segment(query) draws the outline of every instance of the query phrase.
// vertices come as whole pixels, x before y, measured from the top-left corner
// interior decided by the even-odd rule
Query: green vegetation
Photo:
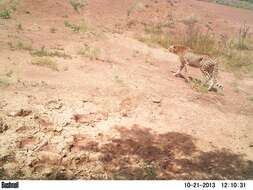
[[[50,50],[43,47],[39,49],[34,49],[32,48],[32,44],[29,42],[23,42],[19,41],[15,43],[13,42],[8,42],[8,45],[12,51],[20,50],[29,51],[32,56],[41,57],[49,56],[50,57],[61,57],[65,59],[69,58],[70,59],[72,58],[71,55],[66,54],[63,48],[63,52],[58,50]]]
[[[46,67],[51,69],[55,71],[59,71],[57,65],[57,63],[53,60],[47,57],[39,57],[32,59],[31,64],[34,65],[40,66],[42,67]]]
[[[79,49],[78,54],[89,58],[91,60],[95,60],[99,58],[100,53],[100,49],[96,48],[97,47],[92,47],[86,44],[85,43],[84,47],[80,48],[80,51]]]
[[[193,16],[190,16],[182,21],[185,26],[185,32],[179,36],[175,35],[173,36],[163,31],[163,24],[145,26],[145,35],[137,35],[136,38],[142,42],[150,46],[159,46],[163,47],[167,49],[170,45],[175,44],[180,44],[189,47],[196,53],[209,55],[218,59],[221,64],[221,68],[231,71],[237,75],[235,76],[239,76],[243,73],[253,77],[253,37],[250,33],[250,28],[245,24],[238,30],[238,35],[232,38],[229,38],[225,36],[218,36],[212,33],[211,27],[207,24],[205,33],[197,25],[198,19]],[[196,86],[195,82],[193,86]]]
[[[74,9],[74,10],[78,12],[86,5],[87,5],[87,0],[69,0],[69,1],[71,5]]]
[[[45,47],[40,48],[42,49],[35,49],[30,52],[32,56],[42,57],[46,56],[55,57],[72,58],[72,57],[64,52],[57,51],[57,50],[51,51],[47,50]]]
[[[201,81],[201,80],[194,78],[190,78],[189,82],[192,89],[193,89],[199,92],[203,93],[207,93],[208,91],[208,87],[207,85],[203,85]]]
[[[0,18],[5,19],[10,19],[11,18],[11,14],[9,10],[4,10],[0,12]]]
[[[209,2],[213,2],[228,6],[239,8],[249,9],[253,10],[253,1],[251,0],[209,0]]]
[[[74,32],[78,33],[81,32],[85,33],[86,32],[89,30],[88,26],[84,23],[83,23],[79,25],[75,24],[71,24],[70,22],[66,21],[64,21],[64,23],[65,27],[66,27],[73,31]]]
[[[19,0],[0,0],[0,8],[1,6],[0,14],[0,18],[5,19],[9,19],[11,18],[11,14],[15,11],[17,6],[19,2]]]

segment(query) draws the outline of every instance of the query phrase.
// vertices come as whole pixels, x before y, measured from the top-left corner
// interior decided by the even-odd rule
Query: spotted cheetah
[[[185,67],[186,79],[190,78],[188,76],[187,65],[194,67],[200,68],[201,71],[206,79],[203,85],[207,84],[210,81],[208,89],[210,91],[214,88],[224,89],[222,85],[218,83],[217,79],[218,73],[218,63],[207,55],[197,55],[192,52],[190,48],[184,46],[174,45],[169,47],[169,51],[178,55],[181,63],[179,68],[177,72],[173,75],[177,77],[181,75],[182,77],[181,72]]]

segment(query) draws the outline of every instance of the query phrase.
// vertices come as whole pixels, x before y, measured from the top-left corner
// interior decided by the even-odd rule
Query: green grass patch
[[[65,28],[66,27],[68,28],[72,31],[78,33],[85,33],[89,31],[90,30],[89,27],[85,24],[87,23],[82,22],[81,24],[77,24],[71,23],[68,21],[64,21]]]
[[[253,1],[251,0],[209,0],[209,2],[212,2],[228,6],[239,8],[248,9],[253,10]]]
[[[8,10],[2,10],[0,13],[0,18],[5,19],[10,19],[11,17],[11,12]]]
[[[43,57],[47,56],[52,57],[59,57],[68,58],[72,58],[72,57],[64,52],[58,51],[59,50],[50,51],[48,50],[44,47],[40,48],[42,49],[35,49],[30,52],[32,56]]]

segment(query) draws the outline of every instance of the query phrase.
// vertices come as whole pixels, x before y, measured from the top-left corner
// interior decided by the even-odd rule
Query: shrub
[[[82,55],[89,58],[89,59],[93,60],[98,59],[98,58],[100,54],[100,49],[96,48],[97,47],[92,47],[86,44],[85,43],[84,47],[81,48],[78,52],[78,54]]]
[[[10,19],[11,18],[11,14],[9,10],[4,10],[0,12],[0,18],[5,19]]]
[[[50,51],[48,50],[44,47],[40,48],[42,49],[36,49],[31,51],[31,55],[33,56],[44,57],[44,56],[57,57],[70,58],[72,57],[64,52],[56,51],[57,50],[53,51]]]
[[[82,9],[86,4],[87,6],[87,0],[69,0],[70,4],[71,4],[75,11],[79,12],[81,8]]]
[[[40,58],[36,58],[32,59],[31,64],[34,65],[40,66],[42,67],[46,67],[51,69],[55,71],[59,71],[57,65],[57,63],[51,59],[50,59],[47,57],[38,57]]]

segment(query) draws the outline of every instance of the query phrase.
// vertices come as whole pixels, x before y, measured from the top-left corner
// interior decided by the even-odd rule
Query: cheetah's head
[[[189,51],[191,49],[189,48],[184,46],[178,45],[172,45],[168,48],[169,52],[177,54],[182,53],[186,51]]]

